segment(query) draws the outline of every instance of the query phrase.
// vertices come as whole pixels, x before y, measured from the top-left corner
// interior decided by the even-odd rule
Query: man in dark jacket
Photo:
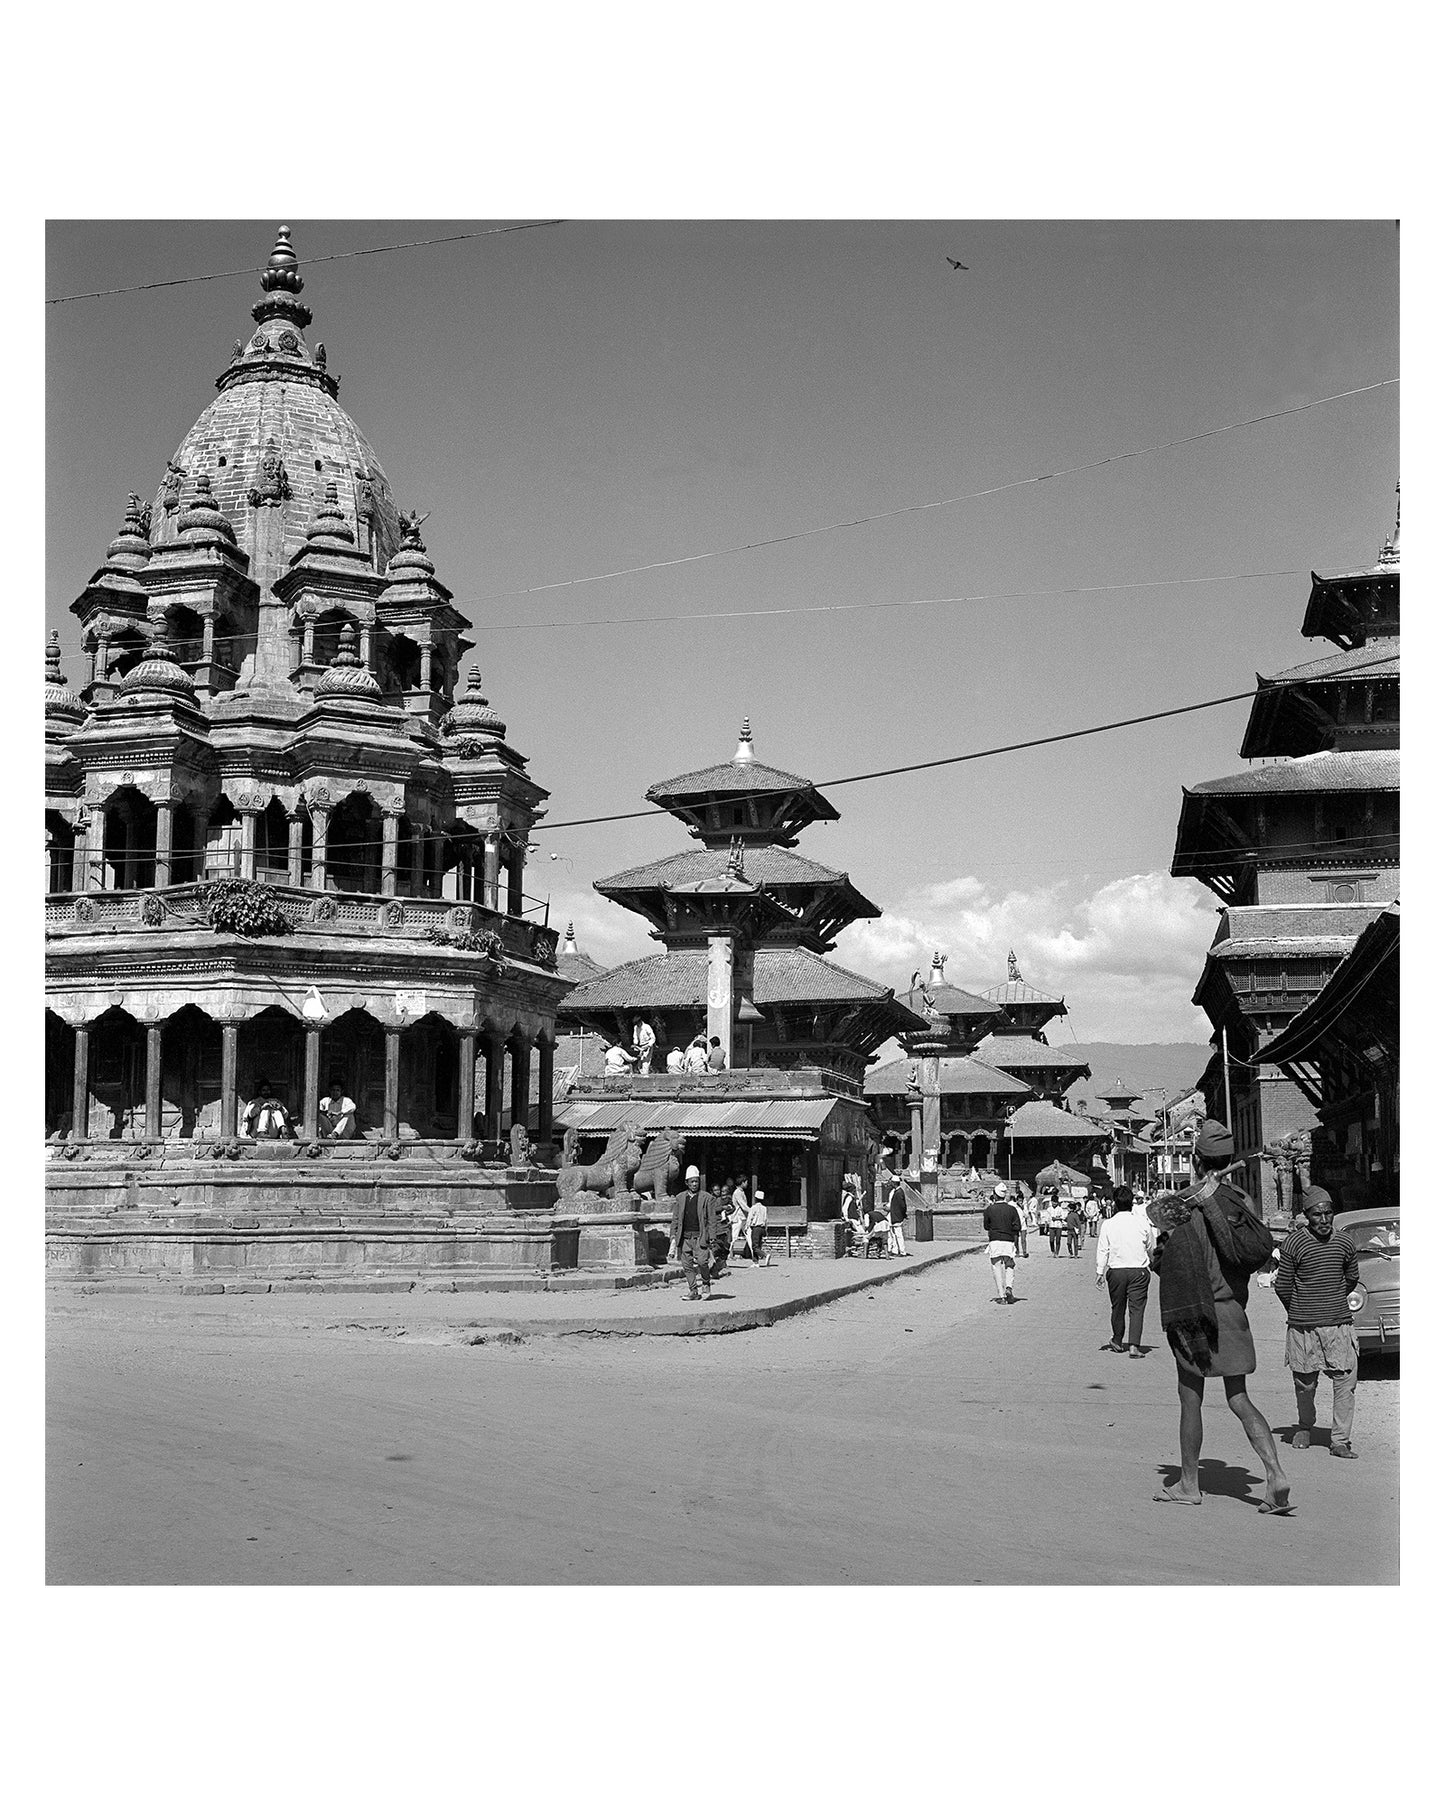
[[[691,1299],[699,1298],[699,1277],[701,1281],[701,1296],[705,1301],[711,1297],[711,1250],[718,1232],[719,1210],[716,1195],[701,1188],[701,1174],[695,1165],[686,1169],[684,1190],[676,1195],[673,1201],[669,1251],[669,1259],[680,1258]]]
[[[1015,1302],[1012,1283],[1017,1245],[1023,1234],[1022,1215],[1009,1199],[1006,1185],[1001,1182],[995,1186],[993,1195],[983,1214],[983,1227],[988,1240],[988,1255],[993,1272],[996,1289],[996,1302],[1010,1304]]]

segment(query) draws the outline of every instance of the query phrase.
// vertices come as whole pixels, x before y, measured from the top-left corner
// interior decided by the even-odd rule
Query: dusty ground
[[[1353,1463],[1283,1450],[1299,1511],[1293,1519],[1255,1514],[1262,1474],[1216,1382],[1207,1389],[1203,1508],[1155,1506],[1149,1496],[1177,1454],[1174,1370],[1166,1351],[1136,1363],[1097,1351],[1108,1330],[1090,1251],[1080,1262],[1037,1253],[1019,1268],[1021,1304],[996,1308],[984,1259],[971,1255],[763,1330],[705,1338],[516,1337],[480,1297],[51,1298],[48,1361],[48,1579],[61,1583],[850,1582],[873,1583],[1390,1583],[1398,1578],[1398,1366],[1377,1362],[1360,1383]],[[1283,1313],[1269,1292],[1250,1300],[1261,1364],[1250,1389],[1277,1430],[1293,1425],[1293,1390],[1282,1363]],[[741,1303],[769,1280],[744,1273],[728,1288]],[[1159,1337],[1152,1295],[1147,1335]]]

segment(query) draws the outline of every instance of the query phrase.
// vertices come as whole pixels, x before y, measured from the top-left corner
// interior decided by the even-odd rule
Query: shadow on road
[[[1250,1474],[1247,1469],[1212,1458],[1201,1458],[1199,1465],[1199,1485],[1203,1494],[1230,1497],[1251,1503],[1258,1502],[1252,1497],[1251,1488],[1263,1484],[1263,1477]],[[1182,1479],[1179,1464],[1161,1465],[1156,1469],[1167,1485],[1175,1485]]]

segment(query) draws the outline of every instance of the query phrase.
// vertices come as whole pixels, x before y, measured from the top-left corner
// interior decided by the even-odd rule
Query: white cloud
[[[1217,925],[1214,909],[1198,888],[1155,871],[1111,880],[1090,894],[1071,897],[1066,883],[992,896],[983,882],[968,875],[909,891],[877,921],[857,923],[840,937],[836,957],[843,963],[905,990],[914,969],[928,970],[935,948],[947,954],[947,980],[966,989],[981,989],[1004,979],[1008,952],[1014,950],[1026,981],[1066,996],[1073,1026],[1080,1039],[1137,1042],[1208,1039],[1208,1020],[1189,1001]]]

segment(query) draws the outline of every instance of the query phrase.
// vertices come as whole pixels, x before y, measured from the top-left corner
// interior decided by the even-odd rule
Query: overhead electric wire
[[[839,531],[981,499],[1115,463],[1135,459],[1209,439],[1242,428],[1300,414],[1328,404],[1397,385],[1399,378],[1389,378],[1165,441],[1112,454],[957,495],[889,509],[755,541],[492,594],[477,599],[484,602],[547,592],[710,560],[799,541]]]
[[[304,267],[346,259],[387,253],[554,226],[566,223],[564,219],[546,219],[490,228],[389,245],[370,247],[312,257],[297,257],[296,262]],[[262,264],[171,279],[165,279],[99,291],[92,291],[47,298],[46,305],[55,305],[84,299],[103,298],[259,273],[267,266]]]

